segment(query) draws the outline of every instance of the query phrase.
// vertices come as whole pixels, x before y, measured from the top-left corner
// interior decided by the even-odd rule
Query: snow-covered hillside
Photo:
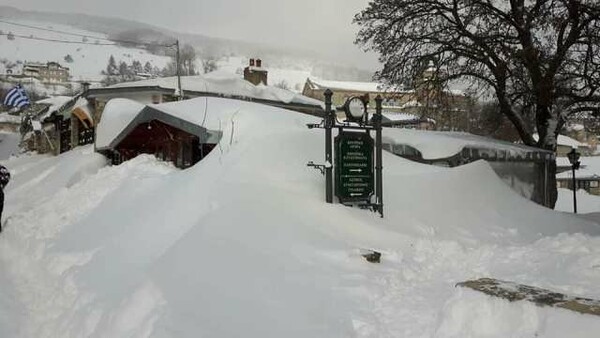
[[[147,62],[160,69],[164,68],[169,61],[168,57],[151,54],[142,49],[119,46],[111,46],[101,45],[112,42],[96,38],[108,38],[103,34],[87,31],[64,25],[26,21],[15,21],[20,24],[89,36],[86,41],[93,44],[62,43],[47,41],[42,41],[16,37],[11,41],[5,36],[0,36],[0,48],[2,52],[0,60],[4,60],[4,64],[0,64],[0,73],[4,72],[5,64],[13,64],[17,62],[44,62],[54,61],[70,68],[70,73],[73,81],[100,81],[102,77],[101,72],[106,69],[109,57],[113,55],[117,64],[124,62],[129,65],[135,60],[140,61],[143,66]],[[305,63],[292,65],[287,69],[279,66],[269,67],[269,85],[286,85],[290,90],[301,92],[306,79],[311,75],[311,66]],[[6,34],[10,32],[17,35],[54,40],[64,40],[76,42],[81,42],[84,38],[55,32],[41,31],[37,29],[18,26],[0,22],[0,30]],[[224,56],[217,59],[216,63],[220,71],[231,74],[238,74],[241,78],[243,69],[248,65],[248,57],[236,56]],[[202,70],[202,56],[196,61],[196,69]],[[64,61],[68,54],[72,59],[71,63]],[[41,91],[52,93],[52,89],[45,90]],[[201,55],[203,51],[199,50],[196,52]],[[62,92],[56,88],[57,93]],[[265,60],[267,65],[270,60]]]
[[[169,61],[168,57],[153,55],[142,49],[101,45],[111,42],[93,38],[97,37],[104,38],[108,36],[98,33],[85,31],[71,26],[39,22],[20,21],[16,23],[37,27],[48,28],[53,30],[89,36],[86,41],[93,44],[60,43],[49,41],[41,41],[16,37],[13,41],[4,36],[0,36],[0,58],[13,62],[19,61],[38,62],[46,62],[53,61],[70,68],[70,72],[73,81],[98,81],[102,78],[101,71],[105,70],[110,56],[113,55],[117,63],[122,61],[131,64],[133,60],[137,60],[144,64],[148,62],[162,69]],[[76,42],[81,42],[85,38],[65,34],[12,25],[0,21],[0,30],[6,34],[10,32],[16,35],[55,40],[64,40]],[[72,56],[72,62],[65,62],[66,55]],[[97,40],[100,45],[93,45]]]
[[[323,130],[308,130],[304,124],[315,120],[297,113],[246,102],[214,98],[198,98],[185,103],[219,108],[219,114],[208,114],[207,124],[222,126],[222,142],[204,160],[184,171],[145,155],[116,166],[107,166],[105,159],[90,147],[81,147],[57,157],[27,155],[4,162],[14,175],[7,189],[7,225],[0,238],[0,336],[47,337],[566,337],[595,337],[600,329],[600,318],[518,302],[511,303],[455,288],[455,283],[477,277],[494,277],[590,298],[600,298],[600,225],[563,213],[548,210],[518,196],[498,178],[484,161],[452,169],[421,165],[390,154],[384,154],[385,218],[368,211],[324,203],[323,175],[305,165],[309,161],[319,162],[323,157]],[[381,265],[368,263],[360,256],[369,248],[383,252]]]

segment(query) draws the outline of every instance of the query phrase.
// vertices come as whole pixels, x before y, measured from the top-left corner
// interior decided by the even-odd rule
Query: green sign
[[[374,192],[373,144],[373,140],[370,135],[364,132],[346,132],[342,131],[335,139],[335,192],[341,202],[352,201],[356,202],[361,201],[369,201],[371,196]]]

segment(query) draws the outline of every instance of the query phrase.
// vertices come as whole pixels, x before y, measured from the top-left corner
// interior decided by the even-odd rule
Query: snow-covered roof
[[[36,101],[36,104],[43,104],[53,106],[60,106],[66,103],[74,97],[68,96],[52,96],[47,98]]]
[[[102,118],[100,122],[97,126],[95,143],[97,148],[101,149],[109,146],[112,140],[116,138],[133,120],[145,106],[135,101],[127,99],[111,99],[105,106]]]
[[[313,77],[309,77],[307,80],[310,85],[315,89],[322,89],[341,90],[361,92],[410,92],[399,88],[388,88],[385,84],[374,82],[362,82],[346,81],[324,80],[319,78]]]
[[[557,142],[558,145],[571,147],[573,148],[584,147],[588,147],[588,145],[580,142],[572,138],[565,135],[558,135]],[[536,141],[540,138],[539,137],[537,133],[533,135],[533,137]]]
[[[72,107],[72,111],[77,109],[85,114],[87,118],[91,121],[93,121],[92,112],[92,107],[87,99],[83,97],[79,97]]]
[[[586,168],[577,169],[575,175],[577,179],[596,179],[600,180],[600,174],[591,169]],[[572,179],[572,173],[570,170],[557,174],[556,177],[558,179]]]
[[[0,122],[5,123],[21,124],[21,119],[19,116],[11,115],[7,113],[1,113],[0,116]]]
[[[283,114],[290,112],[282,109],[245,101],[213,97],[200,97],[194,99],[157,104],[144,105],[130,99],[112,99],[105,106],[102,118],[97,127],[96,136],[96,148],[100,150],[110,148],[121,135],[136,120],[135,124],[140,121],[139,116],[155,116],[159,114],[177,119],[206,130],[208,138],[204,141],[208,143],[216,143],[221,132],[225,127],[223,122],[242,110],[278,109]]]
[[[412,121],[417,120],[420,118],[419,117],[413,114],[405,113],[399,113],[383,112],[382,115],[384,118],[390,121]]]
[[[63,106],[73,99],[73,97],[67,96],[53,96],[40,100],[36,101],[36,104],[40,104],[49,105],[48,109],[41,118],[40,120],[42,120],[54,113],[56,112]]]
[[[400,106],[400,108],[406,108],[421,107],[424,105],[416,100],[409,100]]]
[[[580,159],[581,166],[580,169],[576,170],[576,178],[600,178],[600,156],[582,156]],[[557,166],[562,167],[572,167],[567,157],[557,157]],[[557,174],[557,178],[565,179],[567,178],[571,178],[571,169],[562,173]]]
[[[229,74],[229,76],[219,73],[218,75],[206,76],[202,75],[181,77],[182,87],[185,95],[186,92],[206,93],[222,95],[226,97],[233,97],[248,98],[281,102],[289,104],[291,103],[309,105],[324,108],[323,102],[291,91],[276,87],[260,85],[256,86],[251,83],[240,78],[234,74]],[[164,77],[116,84],[108,87],[114,89],[119,88],[156,87],[175,91],[178,88],[177,83],[177,77]]]
[[[503,151],[509,156],[526,156],[526,154],[534,152],[546,152],[543,150],[484,137],[462,132],[449,132],[431,131],[413,130],[390,128],[384,128],[383,133],[383,143],[393,145],[408,145],[420,151],[422,155],[423,159],[434,159],[447,158],[455,155],[462,151],[466,147],[484,150]]]

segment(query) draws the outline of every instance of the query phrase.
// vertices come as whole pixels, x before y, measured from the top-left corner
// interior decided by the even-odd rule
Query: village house
[[[31,134],[32,140],[30,149],[42,152],[61,153],[79,145],[92,143],[95,138],[95,128],[102,119],[104,108],[111,99],[128,99],[144,105],[154,105],[177,101],[181,98],[177,96],[177,77],[166,77],[123,83],[101,88],[89,88],[89,84],[84,84],[80,94],[63,102],[49,106],[38,113],[34,119],[40,122],[40,128]],[[186,100],[198,97],[225,97],[233,99],[254,102],[296,111],[317,116],[323,116],[324,108],[322,102],[281,88],[262,85],[257,86],[248,81],[231,74],[218,73],[200,76],[186,76],[181,78],[183,97]]]
[[[31,77],[39,80],[45,83],[67,83],[70,77],[69,72],[69,68],[61,66],[59,63],[55,62],[40,63],[32,62],[26,62],[23,67],[22,76],[27,77]]]
[[[261,84],[267,86],[268,84],[268,74],[267,70],[262,67],[262,59],[256,59],[251,58],[249,61],[249,65],[244,68],[244,79],[249,82],[255,85]]]
[[[335,107],[341,107],[350,97],[363,97],[368,103],[369,110],[373,110],[375,106],[375,99],[379,94],[383,99],[382,106],[384,111],[390,118],[394,114],[411,114],[421,119],[421,123],[412,123],[406,124],[412,128],[416,126],[423,129],[460,129],[458,120],[466,120],[467,111],[473,107],[474,102],[468,95],[456,90],[441,90],[429,88],[428,83],[434,74],[432,70],[427,69],[423,72],[423,77],[417,81],[414,88],[410,89],[399,86],[395,87],[390,87],[380,83],[370,82],[356,82],[324,80],[316,78],[307,78],[303,91],[303,95],[324,101],[324,92],[328,89],[333,91],[332,102]],[[388,119],[392,121],[402,121],[401,117]],[[402,122],[394,125],[401,126]],[[435,124],[430,123],[435,120]]]
[[[37,101],[35,105],[40,105],[44,107],[31,116],[29,121],[23,121],[22,127],[29,129],[24,136],[24,145],[27,149],[41,153],[51,153],[55,155],[65,152],[76,146],[93,143],[94,139],[95,125],[93,114],[93,106],[85,97],[89,84],[84,83],[81,92],[77,95],[73,97],[63,96],[57,96]]]
[[[141,154],[151,154],[162,160],[169,161],[179,168],[184,169],[194,165],[210,152],[216,145],[221,136],[222,132],[209,130],[203,126],[205,115],[193,113],[197,108],[190,108],[192,114],[180,113],[178,101],[170,104],[146,105],[126,99],[114,99],[107,104],[102,121],[98,125],[96,144],[96,150],[109,158],[113,164],[118,164],[131,159]],[[207,102],[202,102],[199,107],[206,109]]]

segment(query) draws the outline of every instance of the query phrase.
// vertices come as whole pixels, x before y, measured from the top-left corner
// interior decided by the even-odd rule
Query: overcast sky
[[[354,64],[363,64],[366,68],[373,69],[377,66],[374,55],[366,56],[353,42],[358,27],[351,23],[354,15],[367,6],[369,0],[179,0],[157,1],[107,0],[90,1],[81,0],[0,0],[0,3],[22,9],[61,12],[74,12],[130,19],[163,27],[176,31],[204,34],[209,36],[257,41],[274,45],[295,46],[310,50],[328,48],[327,55],[335,55]]]

